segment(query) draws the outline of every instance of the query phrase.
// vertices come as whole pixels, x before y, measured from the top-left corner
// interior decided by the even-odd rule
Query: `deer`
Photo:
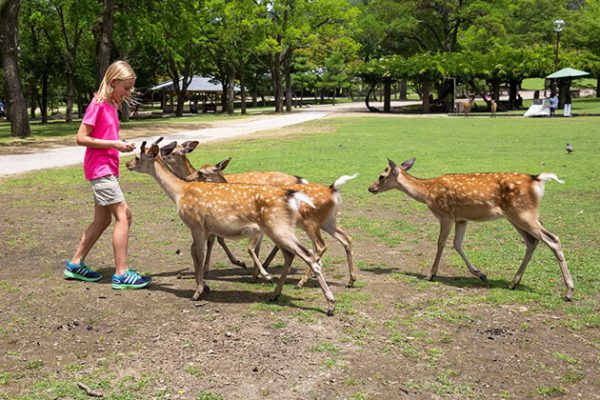
[[[354,179],[358,174],[350,176],[345,175],[338,178],[335,182],[328,186],[313,183],[291,184],[283,186],[285,189],[302,191],[310,198],[315,207],[300,206],[299,213],[298,226],[305,231],[312,242],[319,261],[327,248],[321,233],[322,229],[339,242],[345,249],[348,264],[349,274],[347,288],[353,287],[356,280],[352,251],[352,237],[337,226],[337,217],[341,199],[339,188],[348,181]],[[201,167],[195,174],[191,174],[187,179],[206,182],[227,183],[278,184],[268,174],[260,173],[245,173],[224,175],[223,171],[228,165],[232,158],[228,158],[214,165],[208,164]],[[267,269],[278,250],[275,246],[262,266]],[[296,288],[302,288],[310,277],[311,271],[307,270],[302,279],[296,284]]]
[[[509,287],[514,290],[519,283],[532,255],[540,241],[550,248],[559,264],[564,282],[567,288],[566,300],[570,301],[573,295],[574,285],[561,246],[559,237],[546,230],[539,221],[539,210],[541,199],[544,193],[544,182],[550,180],[564,183],[555,174],[546,172],[535,175],[520,173],[479,173],[449,174],[430,179],[418,179],[407,172],[415,163],[414,157],[399,165],[388,159],[388,165],[378,178],[368,189],[373,194],[381,193],[393,189],[398,189],[417,201],[424,203],[440,222],[440,230],[437,242],[437,252],[429,274],[426,279],[431,281],[436,276],[443,250],[453,224],[455,225],[454,247],[466,264],[471,273],[486,283],[487,277],[470,262],[463,250],[462,245],[468,221],[486,221],[504,217],[511,223],[524,240],[526,247],[525,255]]]
[[[187,155],[195,150],[200,142],[196,141],[187,141],[180,144],[173,142],[168,145],[168,153],[165,151],[167,147],[161,148],[161,154],[166,163],[178,177],[187,180],[190,175],[196,176],[198,172],[191,163]],[[302,183],[309,183],[306,179],[297,176],[275,171],[268,171],[266,172],[252,172],[241,174],[232,174],[229,179],[245,181],[249,183],[282,185]],[[216,239],[225,252],[232,264],[245,268],[247,267],[244,262],[237,259],[230,250],[223,238],[212,235],[207,240],[207,244],[204,271],[205,276],[208,273],[213,246]],[[259,239],[255,252],[258,254],[261,241]],[[269,281],[272,279],[268,273],[262,275]],[[257,276],[255,269],[254,277],[256,280]],[[268,264],[263,267],[268,267]]]
[[[312,270],[327,301],[327,315],[333,315],[335,308],[335,299],[322,273],[322,268],[312,251],[304,247],[297,238],[294,231],[299,205],[305,202],[310,204],[310,199],[302,192],[273,186],[257,185],[236,185],[186,181],[176,176],[166,164],[156,142],[146,149],[146,142],[142,142],[140,154],[126,164],[128,170],[150,175],[175,204],[179,217],[191,231],[193,239],[192,249],[192,257],[194,265],[196,288],[191,300],[199,300],[204,292],[210,290],[204,281],[203,271],[206,239],[211,235],[232,239],[249,238],[248,251],[257,267],[262,268],[254,250],[256,241],[265,233],[282,251],[285,261],[282,273],[273,294],[274,301],[280,296],[294,256],[300,257]],[[171,145],[167,145],[163,152],[168,155]]]
[[[474,104],[474,96],[469,96],[469,98],[470,99],[461,101],[459,104],[462,108],[462,110],[465,116],[468,116]],[[460,108],[459,111],[460,113]]]
[[[496,117],[496,113],[498,105],[496,101],[492,99],[490,105],[491,117]]]

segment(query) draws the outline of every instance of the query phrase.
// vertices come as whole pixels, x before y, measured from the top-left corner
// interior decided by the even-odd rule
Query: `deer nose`
[[[370,193],[377,193],[377,190],[372,187],[369,187],[368,190]]]

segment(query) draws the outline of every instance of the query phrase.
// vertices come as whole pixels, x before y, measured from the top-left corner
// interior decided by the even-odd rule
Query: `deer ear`
[[[412,158],[402,163],[401,168],[406,171],[407,171],[413,166],[416,159],[417,158],[413,157]]]
[[[161,148],[160,149],[161,156],[165,157],[166,156],[172,153],[175,148],[176,148],[177,144],[177,142],[175,141],[166,145]]]
[[[216,164],[215,169],[219,171],[219,172],[225,169],[228,165],[231,160],[231,156],[230,158],[224,160]]]
[[[141,154],[144,154],[145,152],[145,147],[147,142],[145,141],[143,141],[141,145],[140,152],[141,150]]]
[[[388,159],[388,165],[392,172],[398,173],[398,167],[395,162],[390,159]]]
[[[157,144],[152,144],[149,150],[148,151],[148,156],[152,158],[154,158],[158,155],[160,150]]]
[[[191,152],[195,150],[199,143],[199,141],[187,141],[183,143],[182,146],[184,149],[184,154],[190,153]]]

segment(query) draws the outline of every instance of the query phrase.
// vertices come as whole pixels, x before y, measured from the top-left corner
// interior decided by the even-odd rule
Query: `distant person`
[[[83,262],[98,239],[115,217],[115,224],[112,238],[115,266],[115,272],[112,276],[112,289],[135,289],[147,286],[151,282],[151,277],[143,277],[127,267],[128,237],[132,216],[119,184],[119,151],[124,153],[133,151],[135,146],[119,139],[119,127],[118,112],[123,101],[130,101],[134,87],[136,76],[131,66],[126,61],[116,61],[108,67],[98,90],[87,108],[76,137],[77,143],[86,147],[83,167],[85,178],[90,181],[95,202],[93,221],[85,231],[71,260],[66,262],[64,273],[65,278],[86,281],[98,281],[103,277]]]
[[[567,92],[565,100],[564,108],[563,112],[563,116],[566,117],[570,117],[572,116],[571,111],[571,102],[572,102],[571,98],[570,93]]]
[[[515,101],[515,104],[518,109],[522,107],[523,101],[523,100],[522,96],[518,93],[517,93]]]
[[[550,117],[554,117],[555,113],[558,108],[558,104],[559,102],[558,97],[556,93],[554,93],[549,99]]]
[[[5,117],[5,103],[0,98],[0,118]]]
[[[539,90],[535,90],[534,92],[533,99],[537,99],[536,100],[540,98],[540,92]]]

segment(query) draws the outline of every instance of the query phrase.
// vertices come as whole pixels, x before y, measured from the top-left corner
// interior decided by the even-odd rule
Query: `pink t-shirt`
[[[94,127],[90,136],[98,139],[119,140],[119,122],[117,110],[111,103],[103,101],[99,102],[94,98],[87,107],[82,123],[86,125],[90,125]],[[119,151],[113,148],[105,149],[100,149],[88,147],[87,146],[84,159],[84,174],[86,179],[93,180],[109,175],[119,176]]]

